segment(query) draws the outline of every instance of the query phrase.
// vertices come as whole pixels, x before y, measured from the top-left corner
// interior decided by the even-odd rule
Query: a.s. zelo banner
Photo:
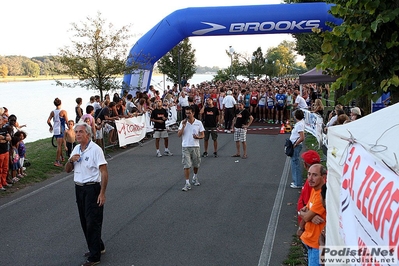
[[[298,4],[257,5],[247,6],[213,7],[206,7],[188,8],[175,11],[163,19],[135,43],[131,49],[129,54],[128,65],[134,65],[139,68],[133,73],[124,75],[124,85],[128,85],[131,92],[138,90],[142,91],[147,90],[151,79],[153,67],[156,62],[172,48],[185,38],[192,36],[248,35],[251,34],[267,34],[311,32],[313,28],[318,28],[324,31],[330,29],[326,22],[331,22],[338,25],[342,23],[342,20],[336,18],[329,13],[331,5],[324,3],[302,3]]]

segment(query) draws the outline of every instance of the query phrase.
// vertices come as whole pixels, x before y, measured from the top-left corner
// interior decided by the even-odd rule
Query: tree
[[[304,60],[306,63],[306,68],[310,69],[314,68],[317,64],[321,63],[323,54],[321,50],[321,46],[323,38],[317,34],[313,33],[300,33],[298,34],[293,34],[293,36],[296,40],[295,50],[296,50],[298,54],[304,56]],[[290,3],[297,3],[316,2],[320,2],[320,0],[286,0],[283,2]]]
[[[260,78],[264,73],[264,64],[265,60],[262,51],[260,47],[258,47],[256,51],[254,51],[250,57],[251,58],[242,57],[243,61],[242,65],[243,65],[246,70],[244,74],[243,72],[242,75],[247,77],[251,79],[255,78]]]
[[[28,60],[26,61],[24,61],[22,65],[23,67],[23,73],[29,77],[34,77],[34,78],[39,76],[40,72],[40,68],[38,64],[32,61]]]
[[[5,57],[3,64],[4,63],[7,65],[9,74],[7,75],[12,76],[19,76],[23,75],[23,69],[22,64],[26,59],[27,61],[27,57],[19,56],[6,56],[8,57]]]
[[[8,75],[8,68],[6,64],[1,64],[0,67],[0,76],[4,78]]]
[[[67,83],[57,80],[57,84],[66,87],[71,87],[80,86],[88,89],[99,90],[101,99],[103,99],[103,92],[121,89],[125,85],[118,78],[119,75],[130,73],[137,67],[134,65],[127,66],[127,50],[128,46],[127,41],[130,37],[128,33],[128,26],[124,26],[116,31],[111,23],[106,26],[106,21],[101,18],[101,14],[99,11],[95,19],[88,17],[86,22],[82,22],[81,27],[74,22],[71,29],[74,33],[71,47],[67,46],[60,49],[58,57],[55,57],[55,61],[62,64],[64,68],[55,68],[54,70],[57,74],[68,75],[79,79],[71,83]]]
[[[304,56],[304,60],[308,69],[313,69],[317,65],[322,62],[322,58],[323,54],[321,48],[322,43],[323,39],[320,35],[313,33],[302,33],[300,34],[294,34],[293,36],[296,40],[296,50],[298,54]]]
[[[157,65],[159,71],[164,74],[167,75],[167,79],[172,82],[179,84],[183,79],[187,80],[191,78],[196,72],[195,62],[195,49],[192,49],[192,46],[188,38],[186,38],[172,49],[160,59],[158,60]]]
[[[276,47],[272,47],[268,49],[266,57],[267,60],[266,69],[268,75],[278,77],[288,75],[290,71],[289,70],[295,63],[295,59],[296,57],[294,53],[295,45],[293,42],[284,41]]]
[[[399,20],[399,1],[359,0],[332,0],[335,5],[330,11],[333,15],[344,20],[340,26],[334,26],[332,31],[320,33],[324,39],[321,48],[325,54],[319,68],[327,70],[329,74],[340,76],[332,86],[332,90],[356,84],[354,88],[346,93],[341,100],[347,103],[354,99],[358,100],[357,105],[369,111],[370,100],[376,100],[385,92],[390,91],[394,102],[398,102],[399,72],[399,42],[398,38]]]

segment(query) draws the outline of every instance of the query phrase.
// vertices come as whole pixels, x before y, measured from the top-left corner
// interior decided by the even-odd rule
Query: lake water
[[[26,143],[33,142],[37,140],[51,137],[52,135],[49,131],[49,127],[47,121],[51,111],[55,109],[53,102],[56,97],[60,98],[62,102],[62,109],[66,110],[70,120],[75,120],[75,109],[76,104],[75,99],[80,96],[83,100],[82,106],[84,111],[86,105],[89,101],[90,97],[99,93],[98,91],[88,90],[80,87],[72,88],[65,88],[55,85],[55,81],[51,80],[46,81],[14,82],[4,83],[0,82],[0,91],[1,95],[0,102],[0,107],[7,107],[10,115],[15,114],[20,125],[26,124],[28,126],[21,129],[27,133]],[[172,82],[164,81],[163,75],[153,76],[151,84],[161,91],[168,85],[173,86]],[[196,84],[206,81],[211,81],[214,75],[195,75],[188,82]]]

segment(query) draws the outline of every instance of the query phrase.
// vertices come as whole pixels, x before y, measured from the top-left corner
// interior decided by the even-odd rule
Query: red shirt
[[[251,91],[250,100],[250,104],[258,104],[258,93],[257,91],[253,91],[252,93]]]
[[[298,211],[304,207],[308,203],[311,193],[312,188],[311,188],[307,179],[306,180],[304,185],[302,188],[297,204],[297,211]],[[301,222],[302,218],[298,215],[298,224]]]

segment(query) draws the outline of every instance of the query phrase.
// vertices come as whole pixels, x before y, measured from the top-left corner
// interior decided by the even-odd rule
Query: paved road
[[[154,266],[161,265],[281,265],[288,253],[292,236],[295,231],[295,204],[299,191],[290,189],[289,164],[282,150],[286,135],[272,135],[248,134],[248,160],[229,157],[236,152],[232,134],[219,134],[219,158],[203,158],[199,174],[201,185],[188,192],[181,192],[184,182],[181,161],[181,142],[176,133],[171,133],[169,143],[174,156],[155,158],[154,140],[146,141],[142,147],[132,147],[108,159],[110,176],[103,229],[103,237],[107,250],[100,265]],[[62,174],[40,184],[25,189],[10,198],[0,199],[0,265],[81,265],[86,248],[78,218],[72,175]]]

